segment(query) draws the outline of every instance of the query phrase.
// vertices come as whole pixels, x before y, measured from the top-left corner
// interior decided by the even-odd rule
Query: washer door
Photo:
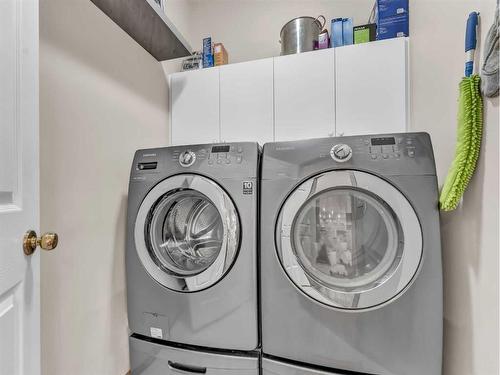
[[[389,183],[373,175],[357,171],[332,171],[311,178],[294,190],[284,203],[277,220],[276,237],[278,257],[287,275],[300,290],[317,301],[335,308],[354,310],[370,309],[385,304],[403,293],[418,273],[423,252],[421,227],[415,212],[405,197]]]
[[[211,180],[201,176],[185,174],[171,177],[161,182],[150,191],[143,201],[139,209],[135,224],[135,245],[140,260],[151,277],[164,286],[175,291],[192,292],[208,288],[223,278],[236,258],[240,235],[240,224],[236,209],[231,199],[223,189]]]

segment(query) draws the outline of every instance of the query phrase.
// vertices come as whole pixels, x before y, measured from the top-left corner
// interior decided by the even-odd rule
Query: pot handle
[[[319,15],[314,21],[315,22],[319,22],[320,18],[324,22],[320,23],[320,31],[324,31],[323,30],[326,24],[326,19],[323,15]]]

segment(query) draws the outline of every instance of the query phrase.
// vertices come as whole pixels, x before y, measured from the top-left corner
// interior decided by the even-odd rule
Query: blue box
[[[386,19],[391,17],[398,16],[409,13],[409,0],[377,0],[377,13],[378,19]]]
[[[353,22],[352,18],[344,18],[343,21],[342,25],[343,37],[343,45],[352,45],[353,43]]]
[[[343,44],[343,19],[341,18],[336,18],[331,21],[331,46],[334,47],[342,46]]]
[[[377,40],[381,40],[399,37],[405,37],[409,36],[409,17],[408,13],[397,16],[395,16],[383,19],[378,19],[377,24]]]
[[[203,51],[202,60],[203,68],[207,68],[215,66],[214,65],[214,59],[212,47],[212,43],[211,36],[207,38],[203,39]]]

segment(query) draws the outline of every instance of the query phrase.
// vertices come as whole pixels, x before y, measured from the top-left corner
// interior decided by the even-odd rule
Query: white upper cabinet
[[[256,141],[261,144],[274,141],[273,118],[273,59],[262,59],[257,61],[220,66],[220,116],[221,140],[225,142],[244,141]]]
[[[408,41],[405,37],[388,40],[336,48],[336,135],[406,132],[408,127],[409,108],[408,81]]]
[[[219,68],[205,69],[173,74],[170,77],[171,139],[171,145],[219,142],[220,138],[219,113]]]
[[[333,136],[335,131],[335,88],[334,84],[335,76],[335,49],[327,49],[319,51],[315,51],[299,54],[278,57],[274,59],[274,85],[275,125],[275,141],[294,140]]]
[[[405,132],[409,126],[409,87],[408,56],[409,38],[398,38],[387,40],[322,50],[174,74],[170,75],[171,105],[171,144],[188,144],[218,142],[255,141],[260,143],[332,136]]]

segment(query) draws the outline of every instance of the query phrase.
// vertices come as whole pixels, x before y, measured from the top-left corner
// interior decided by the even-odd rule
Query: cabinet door
[[[336,49],[336,135],[349,135],[406,132],[408,124],[408,101],[407,40],[403,38],[341,47]]]
[[[334,88],[335,70],[334,59],[335,49],[327,49],[316,51],[274,58],[275,125],[275,141],[292,140],[332,136],[335,131],[335,92]]]
[[[235,141],[256,141],[262,143],[274,141],[273,116],[273,58],[224,66],[220,67],[220,114],[221,140],[226,142]]]
[[[219,68],[209,68],[205,69],[173,74],[170,77],[171,138],[171,144],[193,144],[202,143],[219,142],[220,138],[219,117]]]

